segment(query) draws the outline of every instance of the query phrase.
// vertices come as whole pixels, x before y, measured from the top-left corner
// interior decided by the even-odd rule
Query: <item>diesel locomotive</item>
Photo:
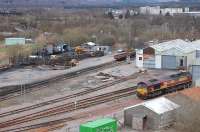
[[[188,72],[179,72],[181,73],[174,74],[167,77],[159,80],[160,79],[152,79],[147,81],[141,82],[140,81],[137,85],[137,89],[136,92],[138,97],[142,99],[147,99],[152,98],[157,96],[162,95],[166,93],[172,92],[183,89],[191,87],[192,83],[192,75]]]

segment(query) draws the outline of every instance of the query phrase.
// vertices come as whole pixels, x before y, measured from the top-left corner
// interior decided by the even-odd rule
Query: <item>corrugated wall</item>
[[[192,68],[192,72],[193,80],[194,82],[200,79],[200,65],[193,65]]]

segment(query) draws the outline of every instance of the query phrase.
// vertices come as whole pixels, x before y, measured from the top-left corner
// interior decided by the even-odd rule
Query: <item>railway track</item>
[[[72,102],[62,105],[48,109],[38,112],[27,115],[3,122],[0,123],[0,128],[6,128],[12,126],[17,125],[35,120],[53,116],[60,114],[61,114],[74,111],[77,110],[87,108],[96,105],[108,102],[115,100],[135,94],[136,90],[136,87],[131,87],[127,88],[119,90],[104,94],[95,96],[94,97],[86,98],[81,100],[75,101],[77,102]],[[6,130],[9,131],[15,132],[22,131],[26,131],[32,129],[49,126],[49,124],[52,125],[51,123],[53,122],[54,125],[57,124],[63,123],[68,121],[65,120],[69,118],[64,118],[66,119],[63,119],[52,121],[41,124],[39,124],[31,126],[22,127],[10,130]]]
[[[42,81],[36,83],[23,85],[17,86],[15,86],[19,88],[15,88],[18,90],[9,91],[12,92],[3,96],[0,96],[0,102],[22,95],[21,89],[22,87],[26,88],[26,93],[29,93],[40,90],[40,89],[47,88],[49,84],[50,84],[60,81],[64,81],[64,80],[73,78],[83,75],[91,73],[96,71],[97,73],[97,71],[109,68],[118,66],[124,64],[124,61],[122,62],[113,61],[113,62],[106,63],[95,67],[86,68],[78,71],[69,73],[70,74],[61,75],[57,77]]]
[[[55,130],[56,128],[54,129],[54,127],[52,127],[49,126],[52,126],[61,124],[67,122],[75,120],[74,118],[68,117],[70,118],[66,118],[58,120],[51,121],[39,124],[31,125],[17,128],[5,130],[1,131],[0,129],[0,132],[20,132],[27,131],[35,129],[40,128],[48,127],[51,128],[47,128],[48,130],[51,129],[49,130],[53,129]]]
[[[76,97],[81,96],[97,91],[101,90],[114,85],[124,82],[130,79],[133,79],[137,77],[139,73],[137,73],[132,76],[124,78],[119,79],[107,84],[91,89],[88,89],[81,92],[70,95],[65,96],[60,98],[54,99],[44,102],[30,106],[19,109],[6,112],[2,113],[0,113],[0,118],[11,115],[16,114],[30,110],[34,109],[48,105],[63,101],[69,99],[75,98]]]

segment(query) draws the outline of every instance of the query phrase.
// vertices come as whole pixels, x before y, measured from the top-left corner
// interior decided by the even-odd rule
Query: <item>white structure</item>
[[[165,9],[161,9],[161,11],[160,11],[162,15],[164,15],[168,14],[173,16],[175,13],[183,13],[183,8],[163,8]]]
[[[143,66],[143,50],[141,49],[136,49],[136,65],[137,67],[142,68]]]
[[[160,98],[155,99],[136,105],[131,107],[125,108],[124,113],[124,124],[133,128],[134,129],[140,130],[145,129],[159,129],[168,126],[172,125],[175,121],[176,117],[176,111],[180,106],[171,101],[164,97],[160,97]]]
[[[136,66],[140,68],[149,68],[168,69],[183,69],[187,70],[191,72],[193,77],[193,81],[196,86],[200,86],[200,40],[195,41],[191,42],[187,42],[183,40],[179,39],[175,40],[174,40],[156,44],[144,49],[140,49],[136,50]]]
[[[200,40],[196,40],[198,41],[193,41],[192,44],[196,49],[196,59],[193,63],[191,67],[190,72],[191,72],[193,77],[193,81],[196,86],[200,86]]]
[[[86,45],[92,46],[96,46],[96,44],[92,42],[89,42],[85,44],[88,44]]]
[[[183,69],[187,70],[191,72],[193,77],[193,82],[198,86],[200,86],[200,40],[199,40],[192,42],[187,42],[183,40],[179,39],[175,39],[177,40],[173,40],[153,45],[149,46],[148,48],[142,49],[137,49],[136,52],[136,66],[140,68],[149,68],[168,69]]]
[[[160,6],[150,7],[151,6],[147,6],[145,7],[140,7],[139,10],[140,14],[151,15],[164,15],[168,14],[174,16],[172,15],[177,14],[185,12],[189,12],[189,8],[188,7],[182,8],[160,8]]]
[[[145,7],[140,7],[139,10],[140,14],[154,15],[159,15],[160,13],[160,6],[153,7],[147,6]]]
[[[196,57],[197,61],[200,61],[200,40],[195,41],[191,42],[193,46],[194,48],[195,46],[196,52]]]
[[[190,12],[190,11],[189,7],[185,7],[184,10],[184,12]]]
[[[200,17],[200,11],[195,11],[197,12],[185,12],[173,14],[176,15],[187,16]]]
[[[180,39],[176,39],[178,40],[174,40],[161,43],[151,46],[147,48],[143,49],[143,52],[136,52],[136,66],[141,67],[150,68],[154,68],[173,69],[177,69],[182,68],[186,69],[193,64],[193,63],[196,59],[196,47],[195,47],[189,42],[184,41]],[[138,57],[142,57],[142,59],[140,58]],[[142,62],[143,64],[143,65],[141,64]]]

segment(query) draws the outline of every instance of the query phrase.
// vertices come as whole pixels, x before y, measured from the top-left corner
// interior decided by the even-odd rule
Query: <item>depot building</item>
[[[196,60],[198,51],[196,46],[190,42],[186,42],[186,41],[179,39],[175,39],[177,40],[168,41],[153,45],[144,49],[137,49],[136,52],[136,66],[140,68],[149,68],[168,69],[186,69],[190,67],[195,61]]]

